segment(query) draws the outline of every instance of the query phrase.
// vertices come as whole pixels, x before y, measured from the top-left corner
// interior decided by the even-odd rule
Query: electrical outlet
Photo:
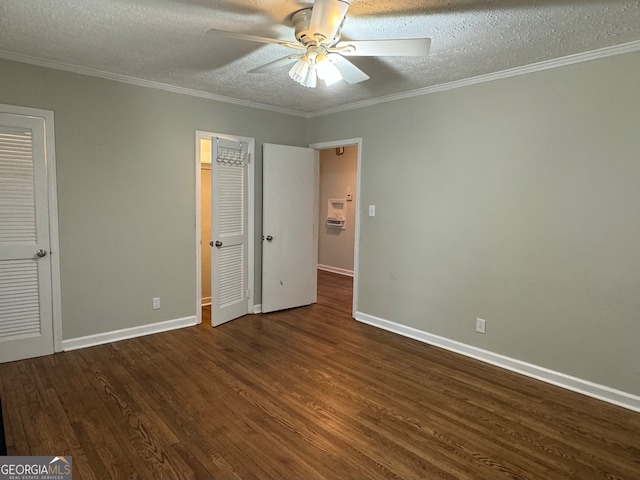
[[[476,321],[476,332],[483,334],[487,333],[486,332],[486,320],[479,318],[477,318]]]
[[[152,308],[155,310],[156,309],[160,309],[160,297],[154,297],[153,300]]]

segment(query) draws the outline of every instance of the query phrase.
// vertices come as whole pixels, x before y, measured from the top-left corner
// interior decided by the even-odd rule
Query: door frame
[[[217,137],[233,141],[244,142],[248,144],[249,161],[247,168],[247,185],[248,189],[247,196],[248,222],[247,233],[248,237],[247,254],[247,287],[249,291],[247,313],[254,313],[255,283],[255,240],[254,236],[255,226],[255,138],[197,130],[195,141],[195,204],[196,249],[196,314],[197,324],[202,323],[202,272],[201,245],[202,241],[201,224],[201,177],[200,140]]]
[[[54,121],[54,111],[12,105],[0,104],[0,113],[40,118],[44,120],[45,138],[45,157],[47,176],[49,233],[49,259],[51,266],[51,292],[54,352],[63,352],[62,341],[62,320],[59,239],[58,219],[55,144]]]
[[[350,146],[357,146],[357,164],[356,193],[355,206],[356,204],[355,227],[354,254],[353,300],[352,307],[352,316],[354,319],[358,308],[359,263],[360,235],[361,213],[361,204],[360,200],[362,195],[361,186],[361,177],[362,141],[362,137],[355,138],[309,144],[311,148],[315,149],[318,165],[320,160],[319,150]],[[319,167],[318,169],[318,183],[319,181]],[[318,233],[320,226],[318,225]]]

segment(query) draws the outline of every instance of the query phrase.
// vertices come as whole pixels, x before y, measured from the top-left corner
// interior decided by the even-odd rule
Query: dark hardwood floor
[[[321,279],[319,302],[313,306],[265,315],[250,315],[215,328],[203,325],[56,355],[0,365],[0,388],[9,455],[73,455],[74,479],[361,479],[370,478],[429,479],[640,479],[640,415],[623,409],[356,322],[350,318],[351,306],[340,300],[345,292],[325,292],[337,282],[328,277]]]
[[[352,311],[353,281],[352,277],[337,274],[318,270],[317,304],[351,315]]]

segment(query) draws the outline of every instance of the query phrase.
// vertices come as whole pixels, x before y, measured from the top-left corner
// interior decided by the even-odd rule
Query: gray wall
[[[261,144],[265,142],[305,145],[305,122],[299,118],[44,68],[0,60],[0,103],[52,110],[55,114],[56,151],[58,183],[63,327],[63,338],[67,339],[195,315],[195,130],[204,130],[256,138],[256,196],[261,199]],[[151,298],[161,296],[162,309],[151,310]],[[256,245],[256,265],[260,265],[260,241]],[[257,215],[256,238],[261,233],[261,218]],[[256,284],[259,288],[260,272],[258,268]]]
[[[640,53],[633,53],[304,121],[293,117],[0,60],[0,102],[55,111],[61,251],[63,326],[64,339],[195,315],[195,169],[194,132],[198,129],[255,137],[257,148],[256,196],[261,199],[261,143],[268,142],[296,145],[363,137],[359,309],[363,312],[632,393],[640,395],[640,320],[640,160],[640,88]],[[488,319],[486,336],[474,333],[475,317]],[[152,296],[161,296],[163,308],[157,312],[150,309]],[[377,204],[377,217],[366,217],[367,204]],[[258,247],[256,285],[260,279]],[[256,236],[262,231],[258,213]]]
[[[640,53],[632,53],[312,119],[308,126],[311,143],[363,136],[359,311],[635,394],[640,394],[640,121]],[[476,316],[487,320],[487,335],[474,333]],[[377,204],[377,217],[365,215],[368,204]]]
[[[318,264],[350,271],[354,270],[355,222],[356,215],[355,204],[357,181],[357,146],[347,146],[342,155],[337,155],[335,148],[320,151],[320,186],[319,217]],[[344,199],[346,206],[346,218],[345,229],[337,229],[326,226],[329,199]],[[346,201],[346,196],[349,189],[352,195],[352,201]]]

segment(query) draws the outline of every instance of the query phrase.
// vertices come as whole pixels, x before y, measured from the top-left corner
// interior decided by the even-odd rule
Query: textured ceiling
[[[311,5],[312,1],[276,0],[0,0],[0,56],[34,61],[43,60],[147,80],[221,96],[307,113],[459,80],[583,52],[640,40],[640,2],[616,0],[541,0],[533,2],[514,0],[352,0],[342,34],[343,39],[359,40],[428,37],[432,39],[431,54],[424,58],[409,57],[349,58],[371,76],[370,80],[353,86],[340,82],[330,87],[306,88],[288,79],[288,67],[262,74],[245,74],[248,70],[291,53],[288,48],[238,40],[215,38],[204,33],[210,28],[295,40],[288,18],[294,11]]]

